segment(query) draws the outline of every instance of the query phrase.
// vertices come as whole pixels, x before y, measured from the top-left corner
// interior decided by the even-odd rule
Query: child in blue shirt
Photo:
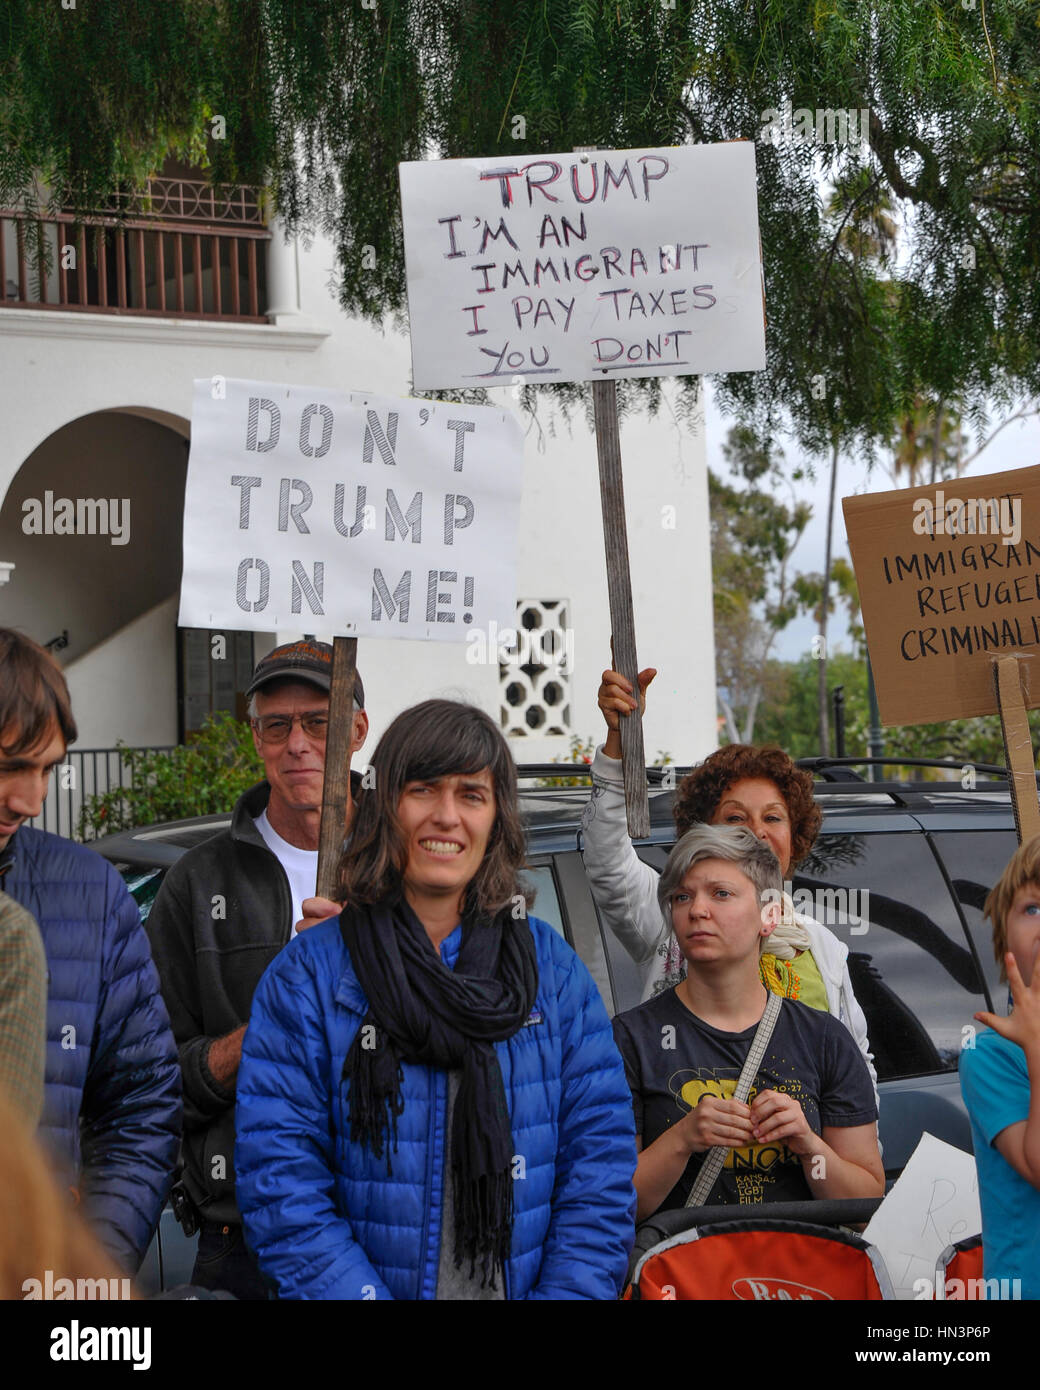
[[[974,1017],[990,1028],[960,1053],[960,1077],[962,1093],[971,1120],[983,1224],[984,1279],[1009,1282],[986,1287],[990,1295],[1040,1299],[1040,970],[1035,969],[1040,946],[1040,840],[1039,836],[1019,847],[986,900],[984,912],[992,921],[995,956],[1009,984],[1014,1008],[1006,1018],[980,1011]]]

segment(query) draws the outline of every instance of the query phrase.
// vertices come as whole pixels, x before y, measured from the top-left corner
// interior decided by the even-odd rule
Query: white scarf
[[[771,954],[782,960],[793,960],[797,955],[810,949],[811,938],[807,928],[798,921],[793,901],[786,891],[783,895],[783,909],[780,923],[768,937],[763,939],[762,954]]]

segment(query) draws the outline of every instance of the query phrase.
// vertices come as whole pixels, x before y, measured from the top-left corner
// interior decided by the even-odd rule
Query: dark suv
[[[981,909],[987,893],[1018,844],[1004,770],[976,766],[977,785],[962,788],[958,766],[954,782],[869,782],[835,760],[809,759],[801,762],[815,773],[824,822],[812,852],[793,877],[794,898],[849,945],[849,967],[855,993],[865,1013],[879,1081],[881,1139],[888,1178],[898,1175],[924,1131],[970,1152],[970,1127],[960,1096],[957,1069],[960,1048],[973,1037],[975,1011],[1006,1012],[1007,987],[1001,983]],[[583,770],[554,764],[522,768],[522,805],[529,829],[529,878],[536,890],[534,912],[559,931],[587,964],[611,1015],[637,1005],[641,994],[641,971],[599,919],[583,868],[581,822],[589,786],[544,786],[547,779],[581,780]],[[144,828],[100,839],[94,847],[120,869],[146,917],[166,869],[187,850],[230,823],[229,814]],[[193,1255],[167,1212],[139,1281],[145,1289],[186,1281]],[[660,870],[675,839],[671,792],[660,785],[669,772],[650,768],[651,835],[636,848],[645,861]]]

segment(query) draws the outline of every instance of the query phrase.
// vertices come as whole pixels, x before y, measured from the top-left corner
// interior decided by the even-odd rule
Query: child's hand
[[[975,1013],[975,1018],[1005,1038],[1015,1043],[1025,1051],[1040,1053],[1040,971],[1034,962],[1031,983],[1028,987],[1024,982],[1013,954],[1009,952],[1005,958],[1007,974],[1013,1002],[1013,1012],[1005,1018],[985,1012]]]

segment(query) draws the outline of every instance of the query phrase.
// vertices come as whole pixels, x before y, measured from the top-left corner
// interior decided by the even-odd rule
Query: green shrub
[[[590,765],[594,755],[596,746],[591,735],[585,742],[577,735],[571,735],[569,742],[569,753],[555,758],[551,761],[561,763]],[[590,778],[586,775],[578,777],[550,777],[537,779],[535,785],[541,787],[588,786]]]
[[[568,754],[554,758],[553,762],[569,764],[591,765],[597,746],[592,735],[583,741],[578,735],[572,735],[569,741],[569,749]],[[590,786],[589,774],[582,776],[537,778],[535,785],[541,787]],[[666,767],[674,762],[672,756],[663,750],[658,750],[658,755],[652,766]]]
[[[79,838],[86,840],[156,822],[230,811],[240,794],[261,779],[264,771],[254,749],[250,725],[225,712],[208,715],[201,730],[190,736],[190,741],[166,752],[128,748],[120,742],[124,765],[130,770],[130,785],[86,798],[79,817]]]

